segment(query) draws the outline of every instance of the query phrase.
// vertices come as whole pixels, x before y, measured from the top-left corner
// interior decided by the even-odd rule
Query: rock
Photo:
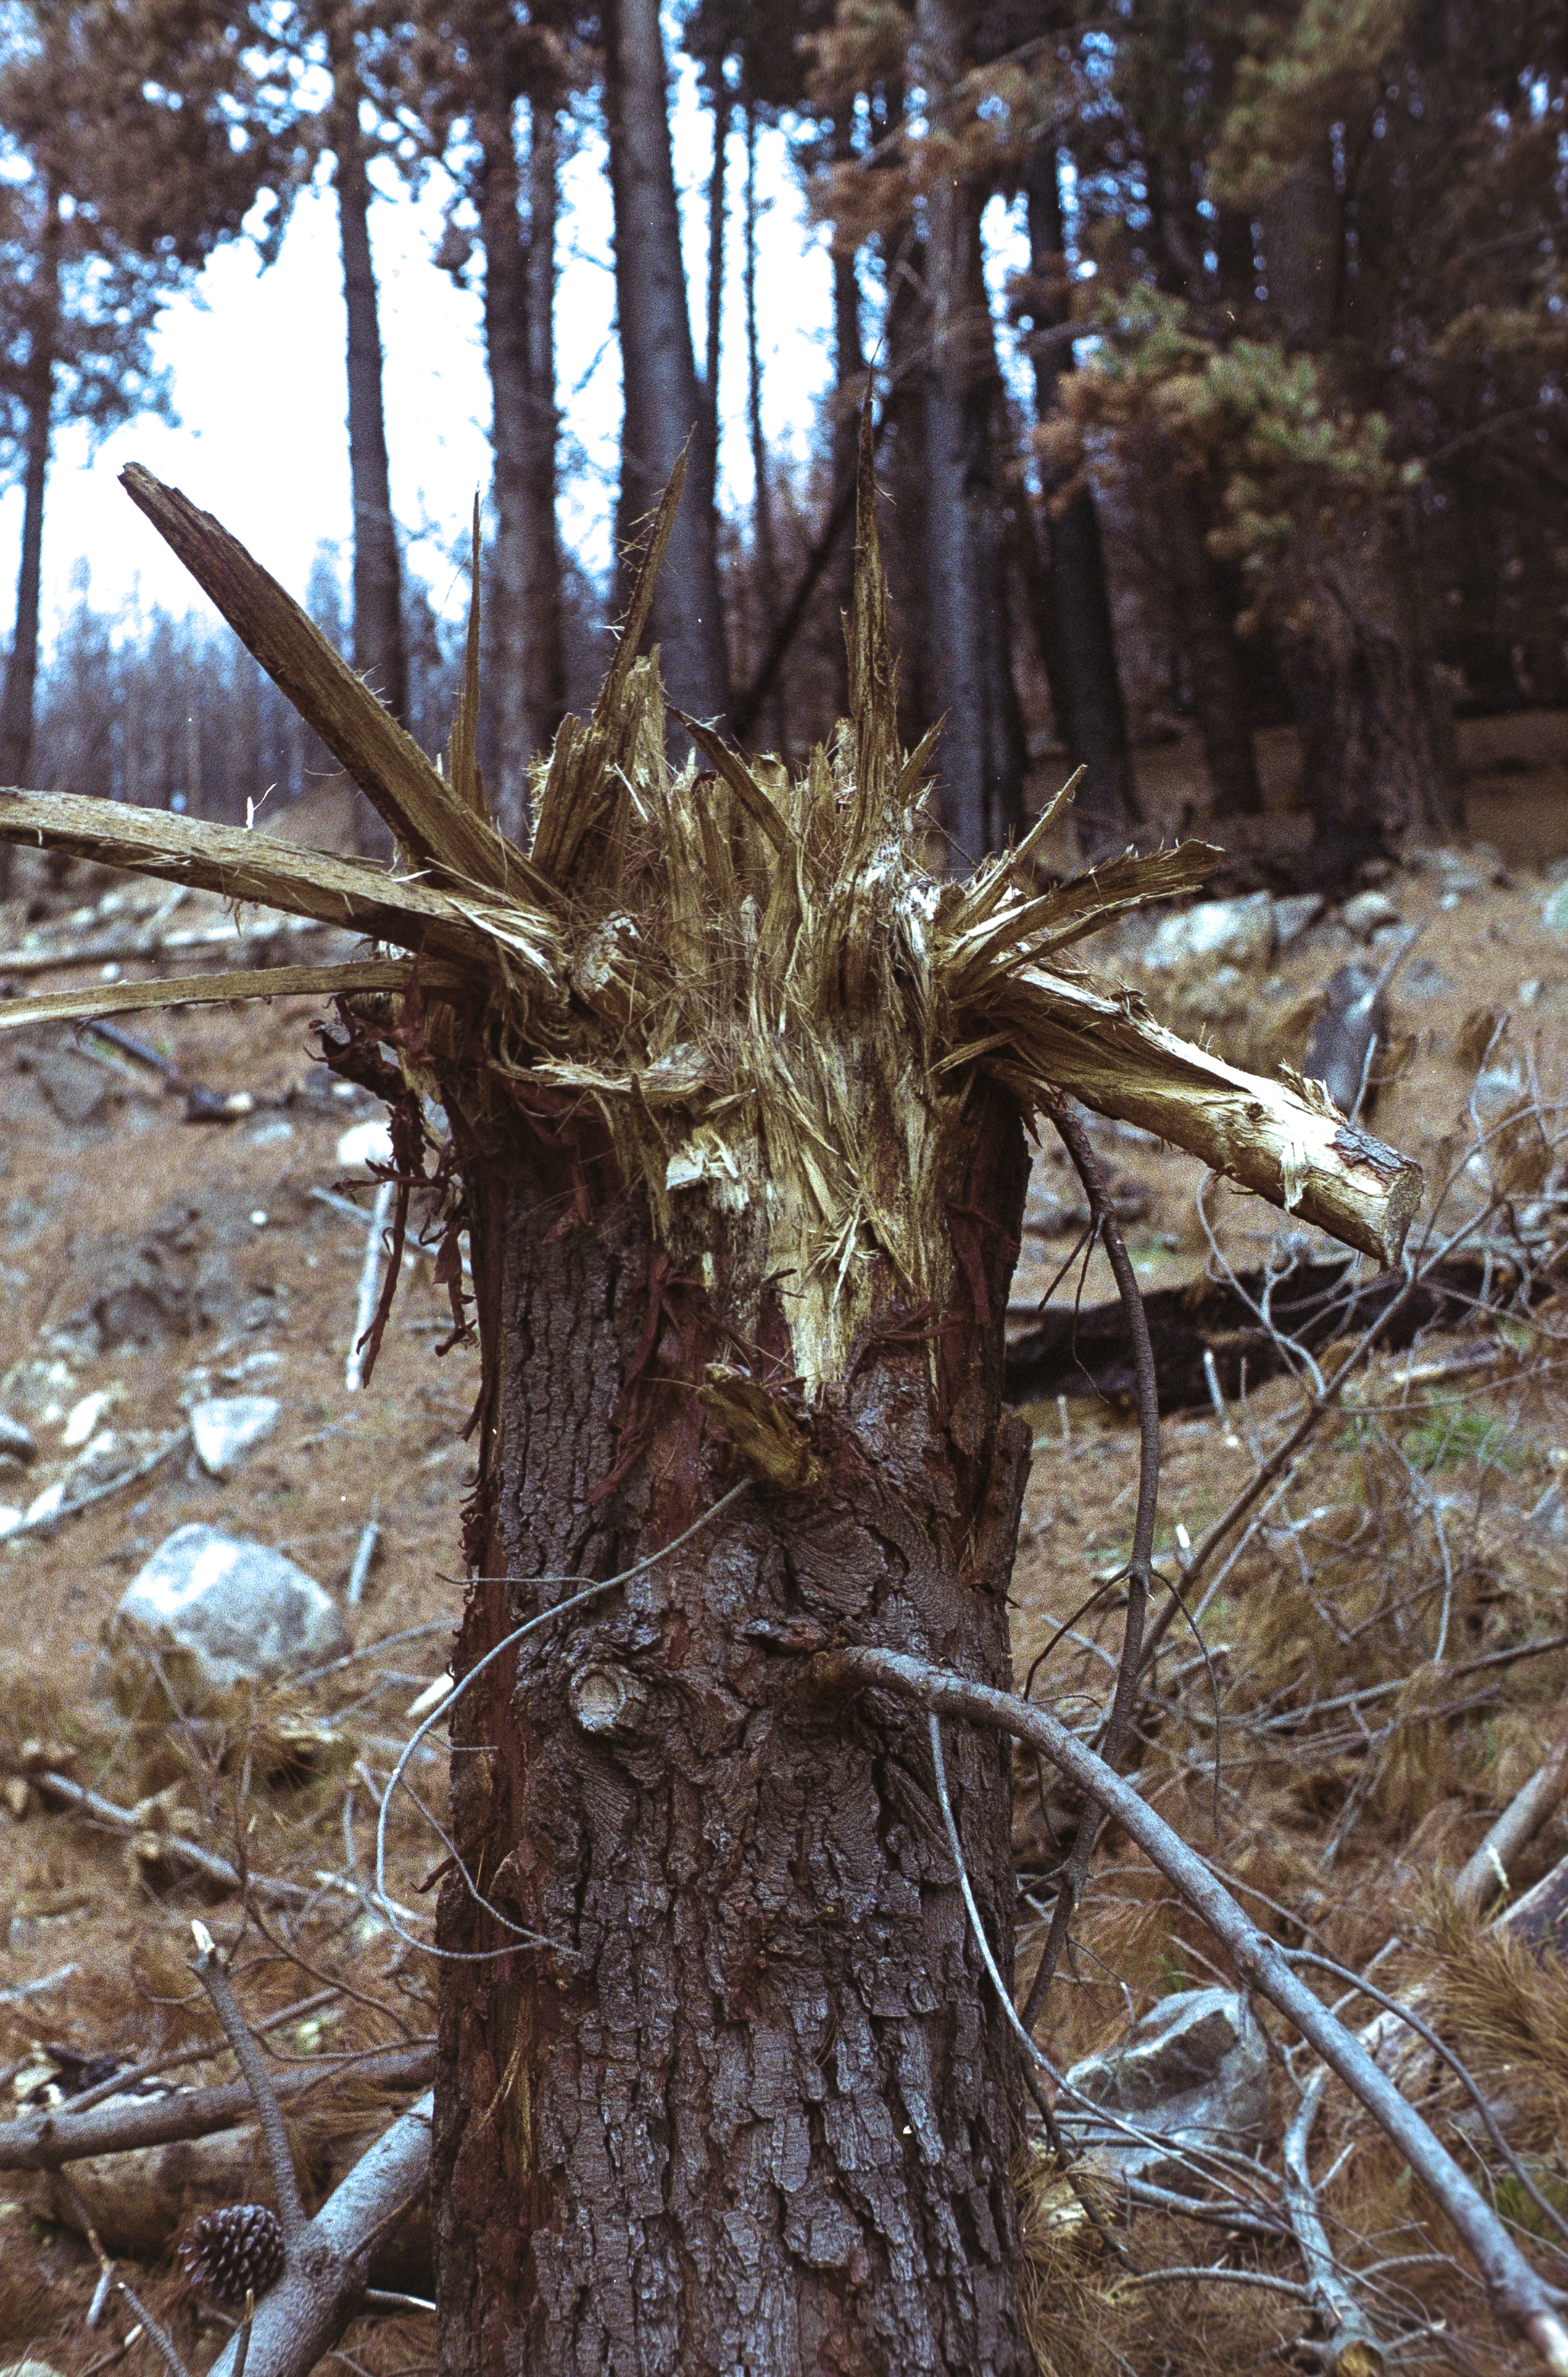
[[[1408,849],[1404,861],[1408,868],[1436,878],[1444,892],[1461,896],[1479,892],[1491,883],[1506,881],[1506,871],[1499,855],[1485,845],[1478,845],[1472,854],[1447,847]]]
[[[1363,1117],[1371,1104],[1371,1088],[1364,1099],[1361,1094],[1363,1079],[1368,1077],[1368,1054],[1378,1045],[1387,1046],[1389,1033],[1385,997],[1378,986],[1379,977],[1368,965],[1352,961],[1336,971],[1329,980],[1310,1033],[1301,1069],[1306,1078],[1323,1082],[1341,1113],[1351,1117],[1360,1099]]]
[[[1254,1004],[1257,995],[1255,980],[1235,964],[1224,962],[1199,969],[1186,985],[1183,1002],[1183,1020],[1217,1025],[1241,1019]]]
[[[196,1454],[203,1467],[214,1477],[224,1478],[234,1473],[248,1451],[272,1432],[283,1408],[277,1398],[264,1395],[241,1395],[201,1401],[190,1410],[189,1422]]]
[[[51,2364],[33,2359],[28,2359],[0,2367],[0,2377],[58,2377],[58,2373]]]
[[[1568,879],[1552,892],[1544,904],[1541,913],[1541,923],[1550,930],[1568,934]]]
[[[1059,2119],[1068,2138],[1120,2174],[1191,2190],[1193,2175],[1178,2159],[1179,2149],[1216,2144],[1244,2151],[1263,2139],[1268,2113],[1267,2055],[1262,2030],[1239,1994],[1214,1988],[1182,1992],[1162,2001],[1114,2047],[1087,2058],[1068,2071],[1067,2081],[1091,2101],[1086,2107],[1064,2090],[1058,2103]],[[1166,2144],[1140,2144],[1097,2120],[1092,2106],[1118,2115]]]
[[[1396,925],[1400,921],[1396,905],[1384,891],[1370,889],[1356,895],[1345,902],[1338,913],[1340,923],[1360,938],[1366,939],[1380,927]]]
[[[0,1455],[25,1464],[31,1463],[36,1457],[38,1446],[30,1431],[4,1409],[0,1409]]]
[[[117,1397],[117,1390],[110,1388],[93,1391],[74,1404],[67,1415],[61,1438],[62,1448],[75,1451],[86,1444],[97,1430],[99,1421]]]
[[[63,1122],[78,1127],[101,1119],[110,1103],[113,1082],[104,1069],[89,1058],[68,1048],[38,1053],[30,1059],[30,1069],[50,1106]]]
[[[160,1666],[183,1706],[210,1699],[244,1681],[272,1682],[341,1655],[353,1646],[339,1613],[324,1588],[297,1565],[272,1548],[199,1524],[186,1524],[166,1539],[137,1576],[118,1605],[110,1640],[111,1656],[128,1643],[145,1642],[157,1653]],[[130,1686],[138,1695],[146,1686],[140,1668]]]
[[[1444,997],[1453,989],[1450,981],[1430,959],[1419,958],[1405,969],[1401,977],[1401,990],[1406,998],[1424,998]]]
[[[1277,899],[1272,903],[1276,950],[1282,951],[1291,947],[1322,913],[1324,903],[1323,896],[1315,892]]]
[[[1163,918],[1144,951],[1143,963],[1152,971],[1170,971],[1203,962],[1220,961],[1239,968],[1260,968],[1267,965],[1275,949],[1275,902],[1266,891],[1227,900],[1201,902],[1182,912]]]
[[[73,1319],[91,1327],[98,1345],[106,1351],[125,1344],[149,1344],[231,1319],[244,1287],[230,1249],[255,1236],[248,1219],[251,1200],[229,1189],[201,1191],[168,1202],[134,1241],[109,1241],[98,1257],[91,1305]]]
[[[384,1118],[364,1121],[350,1128],[340,1136],[337,1148],[337,1163],[346,1170],[358,1166],[368,1168],[372,1164],[386,1165],[392,1162],[392,1148],[389,1129]]]

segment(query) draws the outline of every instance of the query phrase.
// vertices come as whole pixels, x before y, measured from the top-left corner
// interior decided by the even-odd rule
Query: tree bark
[[[830,452],[832,489],[846,489],[853,483],[859,434],[859,417],[865,392],[866,366],[861,323],[861,292],[856,252],[842,252],[836,245],[832,252],[835,380]],[[832,581],[837,612],[847,615],[852,603],[855,556],[846,512],[845,530],[836,544]],[[837,715],[847,716],[849,701],[847,648],[841,637],[836,639]],[[836,161],[846,161],[853,154],[849,123],[835,125],[832,153]]]
[[[947,712],[939,760],[942,812],[953,872],[965,873],[987,852],[1002,848],[1024,821],[1025,738],[1011,668],[1012,638],[1002,508],[994,452],[1002,390],[983,271],[980,219],[988,193],[981,185],[940,171],[927,197],[931,350],[926,399],[927,532],[932,586],[930,627],[939,708]],[[916,19],[924,69],[938,89],[956,84],[967,61],[965,11],[955,0],[921,0]]]
[[[391,504],[383,388],[383,357],[368,219],[371,194],[360,121],[361,90],[350,0],[327,18],[328,56],[333,80],[333,129],[345,305],[349,439],[353,519],[353,665],[393,714],[401,718],[408,699],[408,667],[402,616],[400,559]],[[386,833],[366,801],[356,803],[357,837],[361,850],[374,855],[386,848]]]
[[[769,460],[762,422],[762,381],[757,308],[757,260],[756,112],[754,101],[747,99],[745,112],[747,175],[745,197],[743,267],[749,446],[754,472],[754,569],[759,643],[764,651],[770,647],[778,624],[779,577],[769,473]],[[764,710],[765,734],[769,748],[783,754],[787,747],[787,716],[784,675],[778,673]]]
[[[15,626],[0,709],[0,783],[23,786],[31,769],[40,627],[42,545],[46,489],[52,442],[58,319],[61,226],[58,193],[49,186],[36,272],[31,291],[30,354],[24,385],[27,424],[24,473],[24,512]],[[13,864],[11,847],[0,852],[0,899],[9,895]]]
[[[529,814],[528,760],[549,748],[565,707],[561,609],[561,561],[556,520],[556,422],[552,325],[556,175],[554,119],[547,99],[531,102],[527,230],[519,213],[520,178],[512,107],[507,103],[487,112],[479,129],[483,159],[480,212],[485,256],[484,328],[493,400],[493,498],[496,523],[486,626],[489,782],[492,813],[512,840],[526,842]]]
[[[1303,794],[1314,825],[1306,878],[1314,888],[1339,889],[1367,859],[1391,855],[1410,834],[1453,835],[1461,822],[1450,718],[1433,671],[1422,599],[1416,523],[1394,505],[1307,498],[1297,504],[1282,576],[1282,650],[1302,749]],[[1297,164],[1260,209],[1270,323],[1287,347],[1322,354],[1338,324],[1343,281],[1344,207],[1325,139]]]
[[[1288,588],[1282,646],[1301,743],[1303,795],[1314,823],[1306,879],[1313,888],[1339,889],[1368,859],[1394,855],[1409,838],[1450,839],[1462,824],[1447,724],[1430,663],[1408,536],[1397,515],[1372,504],[1333,511],[1315,504],[1300,506],[1287,558]]]
[[[1140,815],[1095,497],[1087,479],[1067,493],[1061,473],[1046,470],[1042,488],[1051,615],[1042,626],[1050,682],[1071,765],[1087,770],[1073,811],[1082,853],[1091,863],[1127,844]],[[1028,151],[1023,174],[1028,208],[1034,338],[1032,356],[1038,416],[1043,425],[1057,413],[1060,378],[1075,364],[1071,340],[1058,335],[1070,322],[1057,162],[1054,150],[1041,140]]]
[[[608,0],[603,15],[619,330],[624,393],[618,533],[624,551],[652,509],[694,428],[701,435],[704,403],[695,373],[667,113],[667,68],[657,0]],[[712,506],[687,499],[677,517],[653,605],[651,637],[661,648],[663,675],[672,702],[700,719],[721,719],[728,714],[731,694]]]
[[[694,500],[716,514],[719,426],[719,400],[722,352],[725,236],[728,206],[727,162],[732,101],[726,80],[722,56],[713,62],[710,97],[714,143],[707,191],[707,244],[702,428],[694,469],[690,475]]]
[[[926,243],[912,221],[899,233],[884,234],[885,294],[884,328],[887,363],[887,384],[884,415],[884,479],[889,497],[885,558],[899,669],[898,683],[899,732],[911,748],[941,714],[932,656],[929,546],[925,500],[927,429],[924,386],[929,338]]]
[[[1003,1093],[985,1090],[945,1151],[945,1209],[965,1248],[949,1309],[913,1328],[888,1273],[855,1355],[811,1406],[811,1489],[754,1487],[717,1525],[649,1575],[489,1671],[462,1703],[455,1736],[454,1844],[491,1903],[560,1948],[445,1966],[434,2156],[444,2377],[688,2377],[702,2370],[814,2377],[823,2370],[1030,2372],[1015,2285],[1017,2057],[968,1938],[921,1726],[891,1702],[868,1702],[847,1722],[802,1702],[777,1649],[846,1628],[855,1640],[939,1644],[966,1673],[1007,1675],[1006,1597],[1029,1434],[1000,1406],[1001,1326],[1028,1166],[1019,1126]],[[757,1212],[691,1191],[663,1248],[637,1198],[612,1196],[571,1226],[572,1179],[604,1178],[597,1151],[533,1140],[468,1173],[477,1288],[494,1379],[470,1548],[477,1570],[457,1672],[566,1587],[532,1579],[609,1576],[684,1531],[742,1473],[690,1385],[742,1341],[757,1373],[785,1380],[810,1365],[766,1266]],[[1013,1931],[1006,1759],[970,1732],[952,1744],[966,1861],[1004,1971]],[[441,1944],[463,1956],[505,1945],[505,1933],[451,1880],[441,1898]]]
[[[1218,570],[1207,545],[1207,527],[1199,489],[1181,472],[1174,451],[1157,438],[1153,455],[1158,472],[1157,501],[1174,622],[1189,675],[1191,697],[1211,783],[1216,818],[1258,815],[1263,805],[1242,674],[1232,620],[1222,591]]]

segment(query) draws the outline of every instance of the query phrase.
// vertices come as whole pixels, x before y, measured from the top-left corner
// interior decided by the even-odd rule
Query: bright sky
[[[118,470],[134,458],[217,514],[291,590],[303,594],[319,541],[347,542],[350,524],[343,315],[335,199],[325,186],[301,199],[277,266],[263,273],[248,243],[217,254],[193,293],[169,307],[157,336],[158,359],[171,370],[179,426],[143,417],[91,450],[81,430],[59,436],[46,508],[43,609],[46,638],[89,561],[92,606],[110,612],[137,587],[143,603],[177,610],[204,608],[184,573],[115,483]],[[379,282],[394,506],[414,567],[443,608],[461,604],[457,555],[475,491],[489,488],[488,404],[479,292],[459,290],[430,263],[450,185],[437,173],[416,199],[382,169],[371,225]],[[588,130],[564,170],[556,320],[564,536],[593,571],[608,565],[620,412],[619,357],[614,344],[610,199],[601,138]],[[822,235],[812,229],[781,134],[763,133],[758,182],[769,193],[759,228],[765,419],[772,443],[805,454],[815,404],[830,373],[831,280]],[[731,211],[721,412],[728,425],[721,465],[732,501],[748,498],[740,215],[745,151],[738,135],[731,145]],[[679,78],[674,133],[691,289],[704,289],[710,131],[688,66]],[[15,485],[0,498],[0,634],[12,615],[22,501]]]

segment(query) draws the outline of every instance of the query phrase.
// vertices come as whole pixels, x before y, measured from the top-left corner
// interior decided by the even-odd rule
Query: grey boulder
[[[1115,2045],[1072,2066],[1058,2104],[1058,2118],[1068,2139],[1117,2174],[1192,2192],[1196,2175],[1182,2151],[1217,2145],[1244,2154],[1253,2152],[1264,2137],[1268,2113],[1267,2057],[1263,2031],[1239,1994],[1215,1988],[1177,1993],[1161,2001]],[[1106,2114],[1144,2134],[1132,2138]]]
[[[179,1528],[153,1554],[121,1598],[111,1637],[111,1654],[140,1644],[154,1655],[170,1689],[181,1704],[189,1708],[247,1682],[274,1683],[341,1655],[353,1646],[337,1606],[318,1583],[287,1557],[261,1544],[231,1536],[202,1523]]]

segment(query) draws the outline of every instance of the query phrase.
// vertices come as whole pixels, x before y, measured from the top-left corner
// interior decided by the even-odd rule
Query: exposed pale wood
[[[401,992],[408,987],[414,974],[413,959],[366,960],[334,965],[283,966],[101,985],[54,994],[0,1000],[0,1032],[40,1022],[81,1020],[123,1012],[287,996],[335,996],[365,991]],[[445,963],[425,963],[421,972],[421,988],[432,994],[470,986],[474,978]]]
[[[434,938],[470,950],[477,938],[472,922],[445,891],[429,883],[393,876],[366,864],[291,845],[237,828],[84,795],[4,788],[0,790],[0,840],[65,852],[70,855],[218,892],[226,898],[301,913],[374,938],[415,947]]]
[[[182,560],[255,658],[367,795],[410,853],[481,889],[540,890],[540,880],[526,860],[470,806],[455,796],[434,764],[332,647],[301,606],[217,520],[135,462],[121,472],[121,484]]]
[[[1247,1073],[1167,1031],[1131,1002],[1029,966],[985,1004],[993,1022],[1006,1021],[1014,1045],[996,1069],[1016,1080],[1019,1054],[1037,1079],[1110,1117],[1134,1124],[1197,1156],[1218,1172],[1388,1266],[1396,1262],[1423,1188],[1421,1171],[1302,1088]]]

